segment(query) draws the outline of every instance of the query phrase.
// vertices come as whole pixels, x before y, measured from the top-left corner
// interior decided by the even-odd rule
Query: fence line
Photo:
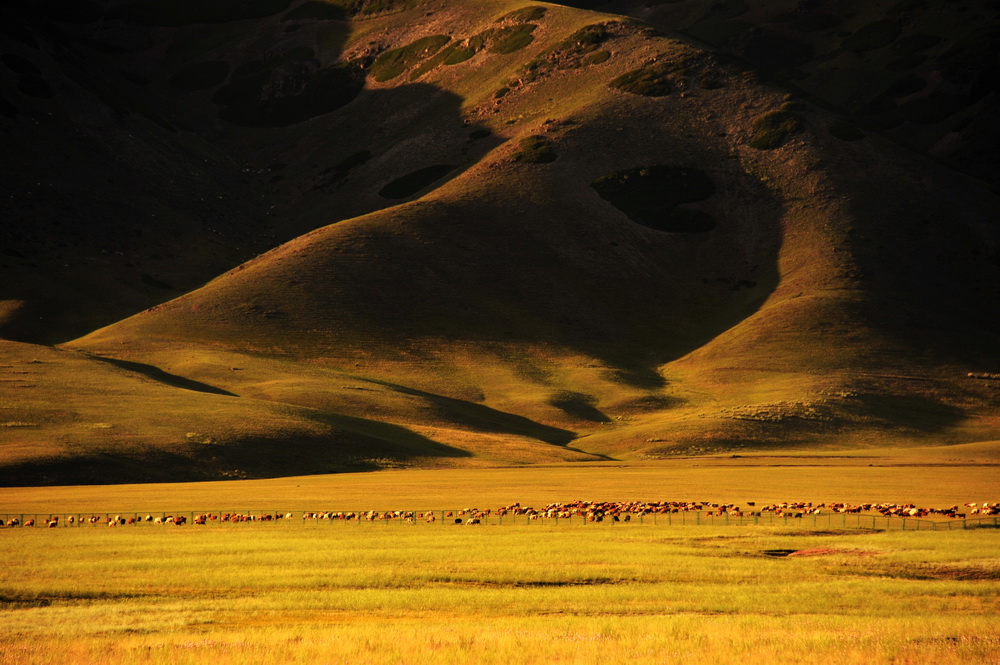
[[[200,516],[207,516],[205,522],[211,524],[269,523],[291,525],[331,523],[440,527],[459,525],[557,525],[597,527],[603,526],[626,527],[633,525],[676,526],[772,526],[807,527],[815,529],[922,530],[931,531],[979,528],[1000,528],[1000,516],[972,518],[954,518],[941,521],[875,514],[842,513],[798,514],[764,512],[744,513],[736,515],[690,511],[592,516],[581,514],[558,516],[453,510],[413,511],[218,511],[189,511],[176,512],[154,511],[51,513],[0,513],[1,525],[11,528],[46,528],[78,528],[88,526],[105,526],[114,521],[117,526],[157,526],[171,522],[197,526]]]

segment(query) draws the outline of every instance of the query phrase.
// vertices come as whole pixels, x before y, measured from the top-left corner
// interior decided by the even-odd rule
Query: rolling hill
[[[585,8],[505,0],[170,2],[50,2],[5,6],[1,128],[11,148],[4,164],[4,276],[0,315],[0,481],[9,484],[243,477],[401,466],[526,464],[698,454],[778,447],[848,447],[963,443],[998,439],[998,202],[979,161],[939,154],[928,134],[865,124],[852,97],[820,84],[832,58],[786,59],[778,38],[707,39],[706,17],[723,32],[789,10],[780,3],[704,17],[706,3],[608,3]],[[962,112],[973,129],[994,97],[968,94]],[[882,11],[876,6],[811,33],[826,38]],[[924,52],[979,43],[956,27]],[[949,145],[971,147],[977,134],[971,128]]]

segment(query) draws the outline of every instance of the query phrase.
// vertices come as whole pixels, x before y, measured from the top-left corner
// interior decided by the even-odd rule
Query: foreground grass
[[[475,662],[490,663],[777,663],[1000,663],[995,617],[1000,607],[1000,532],[991,529],[938,533],[809,532],[759,527],[547,526],[462,527],[438,525],[291,523],[280,525],[229,525],[190,529],[115,529],[21,530],[0,532],[0,619],[5,627],[0,643],[2,663],[347,663]],[[762,552],[779,548],[813,553],[773,559]]]

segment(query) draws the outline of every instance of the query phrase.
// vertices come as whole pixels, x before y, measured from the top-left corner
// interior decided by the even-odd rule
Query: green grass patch
[[[366,15],[383,13],[400,11],[414,7],[418,4],[418,0],[339,0],[343,2],[346,1],[352,12],[361,15]]]
[[[599,45],[605,41],[608,35],[606,26],[603,24],[591,24],[576,31],[560,44],[556,49],[571,54],[583,54],[588,53],[596,49]]]
[[[418,63],[432,56],[451,40],[451,36],[443,35],[435,35],[419,39],[405,46],[381,53],[375,60],[371,69],[371,74],[376,81],[385,82],[394,79]]]
[[[169,78],[167,84],[175,88],[187,91],[197,91],[210,89],[222,84],[230,73],[230,66],[226,61],[214,60],[194,64],[184,68]]]
[[[475,56],[483,47],[483,42],[475,38],[471,38],[461,44],[457,44],[449,48],[442,60],[443,64],[450,66],[459,64],[468,60]]]
[[[542,6],[528,6],[511,12],[501,17],[497,22],[501,22],[523,23],[536,21],[542,19],[547,12],[547,8]]]
[[[532,34],[539,26],[529,23],[520,25],[490,30],[486,38],[489,44],[488,51],[497,54],[510,54],[526,47],[535,39]]]
[[[611,58],[611,53],[605,50],[601,50],[591,54],[585,58],[584,63],[588,65],[595,65],[603,63],[607,61]]]
[[[752,128],[752,135],[749,142],[751,147],[761,150],[768,150],[780,147],[785,141],[787,137],[800,129],[801,125],[801,117],[793,111],[780,110],[766,113],[756,119]]]
[[[579,29],[565,39],[527,63],[523,69],[520,82],[531,82],[555,70],[577,69],[583,66],[606,61],[610,54],[606,56],[591,56],[608,37],[606,23],[588,25]]]
[[[514,156],[514,160],[519,163],[536,164],[541,164],[554,162],[558,157],[550,140],[543,136],[535,135],[519,141],[519,149]]]
[[[396,179],[387,184],[378,192],[381,197],[389,199],[402,199],[410,197],[433,184],[455,169],[456,165],[433,165],[418,170]]]
[[[710,231],[716,224],[714,219],[705,212],[679,207],[685,204],[706,200],[715,194],[715,185],[705,172],[691,167],[658,165],[624,170],[598,179],[591,184],[599,195],[627,215],[632,221],[652,229],[668,232],[694,233]]]
[[[669,77],[675,72],[675,66],[667,61],[650,64],[617,77],[609,83],[609,87],[633,94],[651,97],[660,97],[671,93],[675,87]]]

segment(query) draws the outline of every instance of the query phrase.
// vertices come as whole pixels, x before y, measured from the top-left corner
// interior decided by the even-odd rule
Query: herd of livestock
[[[539,509],[517,503],[496,509],[477,509],[421,511],[377,511],[223,512],[189,513],[190,517],[183,515],[154,514],[114,515],[51,515],[43,519],[12,517],[0,521],[0,526],[9,527],[104,525],[115,527],[146,523],[175,525],[221,523],[270,522],[291,520],[297,517],[303,521],[310,520],[360,521],[438,522],[469,525],[481,524],[492,518],[502,524],[504,517],[534,521],[578,518],[590,522],[626,522],[651,516],[695,513],[699,516],[746,518],[776,517],[799,519],[810,515],[831,514],[867,514],[885,517],[965,519],[969,517],[984,517],[1000,515],[1000,503],[967,503],[946,508],[923,508],[912,504],[866,503],[861,504],[796,502],[759,505],[752,501],[741,505],[726,503],[670,501],[656,502],[633,501],[623,502],[603,502],[576,501],[565,503],[551,503]]]

